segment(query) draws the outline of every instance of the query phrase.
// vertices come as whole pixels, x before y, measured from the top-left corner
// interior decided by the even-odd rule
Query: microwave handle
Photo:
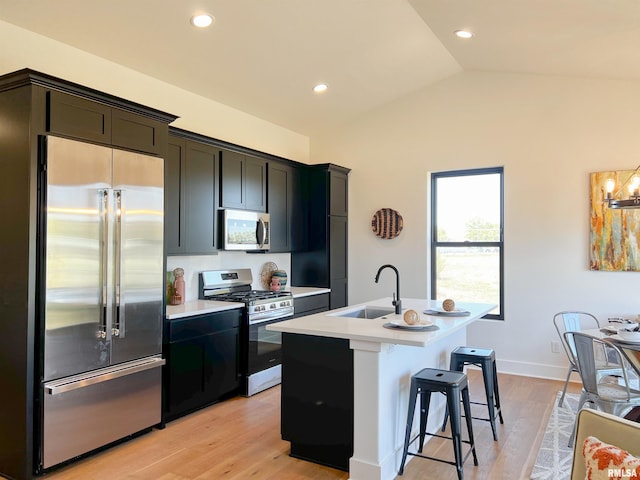
[[[263,249],[265,241],[266,233],[266,228],[264,222],[262,218],[258,219],[257,238],[259,247]]]

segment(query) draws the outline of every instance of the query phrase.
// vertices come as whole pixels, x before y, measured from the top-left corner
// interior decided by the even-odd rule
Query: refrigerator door
[[[113,150],[113,178],[115,221],[114,235],[115,251],[115,305],[112,332],[112,365],[161,352],[162,333],[164,268],[163,264],[164,182],[164,159],[120,150]]]
[[[47,468],[93,450],[160,423],[161,419],[161,366],[166,362],[158,356],[123,364],[67,378],[45,383],[43,389],[44,406],[43,411],[43,438],[41,455],[42,467]]]
[[[46,241],[44,329],[44,380],[50,380],[110,365],[110,336],[107,331],[111,307],[106,300],[110,295],[107,284],[111,272],[104,262],[111,233],[108,225],[111,214],[109,210],[112,157],[112,149],[55,137],[48,137],[46,156],[46,186],[45,229]]]

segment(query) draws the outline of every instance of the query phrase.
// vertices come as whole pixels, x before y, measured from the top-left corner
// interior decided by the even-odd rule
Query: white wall
[[[288,275],[287,282],[287,288],[295,284],[295,279],[291,277],[291,256],[287,253],[256,253],[221,251],[216,255],[184,256],[167,256],[167,272],[179,267],[184,269],[185,275],[185,301],[198,300],[199,292],[199,272],[207,270],[217,270],[247,268],[251,270],[253,279],[252,288],[257,290],[267,288],[263,283],[261,274],[267,262],[274,262],[278,268],[286,271]]]
[[[179,116],[172,126],[177,127],[293,160],[307,163],[309,154],[309,141],[306,137],[224,105],[204,98],[119,65],[4,22],[0,21],[0,75],[24,68],[29,68]]]
[[[469,344],[495,348],[500,370],[546,377],[564,378],[567,364],[563,354],[551,353],[550,342],[558,337],[551,323],[554,312],[566,309],[584,309],[604,319],[612,314],[634,316],[640,312],[640,273],[589,272],[589,172],[612,169],[633,169],[640,161],[640,84],[636,83],[511,74],[471,72],[457,75],[370,114],[322,138],[311,139],[311,163],[332,162],[352,168],[349,186],[349,295],[351,304],[390,295],[396,286],[392,272],[384,272],[379,285],[372,282],[377,268],[384,263],[392,263],[400,269],[402,297],[428,298],[428,189],[430,172],[481,167],[505,166],[505,321],[480,321],[469,330]],[[392,207],[403,214],[405,229],[395,240],[381,240],[372,234],[369,223],[374,212],[383,207]],[[461,191],[460,202],[474,202]]]

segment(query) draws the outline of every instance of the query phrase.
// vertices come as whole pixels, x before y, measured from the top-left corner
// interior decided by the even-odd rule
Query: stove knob
[[[274,303],[270,305],[271,310],[272,309],[274,309],[278,306]]]

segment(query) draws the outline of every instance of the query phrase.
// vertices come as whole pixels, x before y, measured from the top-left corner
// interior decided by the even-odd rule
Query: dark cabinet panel
[[[302,297],[298,297],[294,299],[294,318],[309,315],[329,310],[329,294],[327,293],[321,294],[313,295]]]
[[[193,254],[216,253],[216,183],[217,178],[216,169],[216,161],[217,149],[211,146],[187,141],[186,149],[185,192],[186,240],[186,252]]]
[[[171,135],[169,138],[167,156],[165,164],[165,244],[167,254],[207,254],[216,253],[217,225],[217,148],[209,145]]]
[[[252,210],[266,212],[267,207],[266,203],[267,175],[267,161],[229,150],[220,150],[220,206],[224,208]]]
[[[159,155],[163,155],[168,136],[166,125],[158,121],[137,115],[118,109],[112,109],[112,144],[116,146]]]
[[[220,203],[222,208],[234,208],[239,209],[244,208],[244,183],[243,179],[244,175],[244,155],[232,151],[222,150],[220,153],[220,178],[221,198]]]
[[[111,142],[111,113],[112,109],[108,106],[79,97],[52,90],[47,93],[47,130],[52,133],[108,144]]]
[[[291,456],[326,465],[343,470],[348,470],[349,459],[353,454],[353,352],[349,347],[349,340],[293,334],[283,334],[283,374],[281,390],[281,433],[283,439],[291,442]]]
[[[288,252],[292,250],[292,225],[294,221],[293,214],[293,168],[280,164],[270,161],[268,169],[268,211],[270,215],[270,228],[271,252]]]
[[[150,118],[62,92],[52,90],[47,92],[47,130],[52,133],[157,155],[164,155],[168,132],[166,122]]]
[[[331,171],[329,180],[330,184],[329,197],[330,195],[330,215],[335,216],[348,216],[348,189],[347,176],[342,173]]]
[[[241,309],[227,311],[169,321],[169,338],[165,384],[165,420],[171,420],[217,401],[237,391],[239,387],[239,328]]]
[[[168,255],[186,253],[185,231],[186,233],[184,208],[185,200],[185,141],[171,137],[168,142],[167,153],[165,160],[165,250]]]
[[[246,157],[245,161],[246,165],[245,172],[245,207],[246,209],[266,212],[267,206],[266,202],[267,196],[267,163],[265,160],[252,157]]]
[[[308,167],[306,185],[308,208],[307,247],[302,251],[293,251],[291,256],[292,274],[299,286],[308,286],[327,287],[331,289],[330,304],[331,309],[339,308],[348,305],[347,289],[348,285],[348,229],[347,204],[348,177],[349,169],[329,164]]]

